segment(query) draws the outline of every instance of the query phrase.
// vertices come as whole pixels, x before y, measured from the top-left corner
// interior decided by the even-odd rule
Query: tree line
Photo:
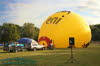
[[[29,38],[33,39],[37,41],[38,40],[39,28],[35,27],[35,25],[31,23],[24,23],[24,25],[22,26],[16,25],[18,24],[8,23],[4,23],[4,24],[0,26],[0,40],[1,44],[3,42],[14,42],[21,38],[25,38],[23,37],[28,38]]]
[[[97,25],[90,25],[92,36],[92,41],[100,41],[100,24],[95,24]]]

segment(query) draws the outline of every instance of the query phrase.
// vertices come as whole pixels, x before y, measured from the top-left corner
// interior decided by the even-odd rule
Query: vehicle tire
[[[31,49],[26,49],[29,51],[31,51]]]
[[[26,49],[22,49],[22,51],[26,51]]]
[[[13,52],[13,50],[8,51],[11,52]]]
[[[18,50],[16,48],[15,53],[18,53]]]
[[[37,51],[37,49],[35,48],[32,50]]]

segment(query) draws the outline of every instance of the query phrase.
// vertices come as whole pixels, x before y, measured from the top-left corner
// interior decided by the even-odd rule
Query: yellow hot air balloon
[[[81,47],[87,47],[89,42],[90,42],[91,38],[91,31],[89,26],[83,18],[84,17],[82,17],[79,15],[73,12],[67,11],[62,11],[58,12],[48,17],[46,21],[45,21],[40,29],[38,40],[39,44],[42,44],[46,46],[47,48],[48,46],[49,45],[51,41],[49,40],[52,40],[55,47],[56,48],[66,48],[70,46],[71,44],[72,43],[74,47],[81,48],[79,47],[83,48]]]

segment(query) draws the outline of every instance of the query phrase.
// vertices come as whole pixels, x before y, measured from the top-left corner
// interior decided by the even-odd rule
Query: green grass
[[[0,59],[13,58],[17,57],[20,58],[32,60],[35,60],[36,61],[36,65],[39,66],[100,66],[100,45],[98,44],[92,44],[87,48],[74,48],[73,50],[74,54],[74,58],[78,61],[79,61],[79,64],[75,63],[72,63],[68,62],[70,63],[65,63],[70,57],[70,48],[62,49],[49,50],[31,51],[22,52],[14,53],[10,53],[2,51],[2,49],[0,49]]]

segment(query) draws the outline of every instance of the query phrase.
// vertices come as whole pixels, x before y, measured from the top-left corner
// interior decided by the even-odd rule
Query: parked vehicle
[[[5,43],[3,49],[4,51],[13,52],[24,51],[25,49],[25,48],[24,44],[14,43]]]
[[[45,48],[45,46],[44,45],[40,45],[37,43],[33,43],[35,44],[27,44],[27,47],[26,45],[27,50],[35,50],[33,51],[40,50],[44,50]]]
[[[28,50],[28,51],[32,50],[36,51],[37,50],[44,50],[45,48],[45,46],[44,45],[40,45],[36,42],[34,43],[29,43],[25,44],[19,43],[8,43],[4,44],[3,50],[5,51],[12,52],[16,52],[16,53],[20,51],[24,51]]]
[[[34,40],[29,38],[22,38],[17,41],[20,43],[24,43],[25,44],[25,48],[30,51],[30,50],[34,50],[35,51],[39,49],[44,49],[46,47],[42,45],[40,45]]]

